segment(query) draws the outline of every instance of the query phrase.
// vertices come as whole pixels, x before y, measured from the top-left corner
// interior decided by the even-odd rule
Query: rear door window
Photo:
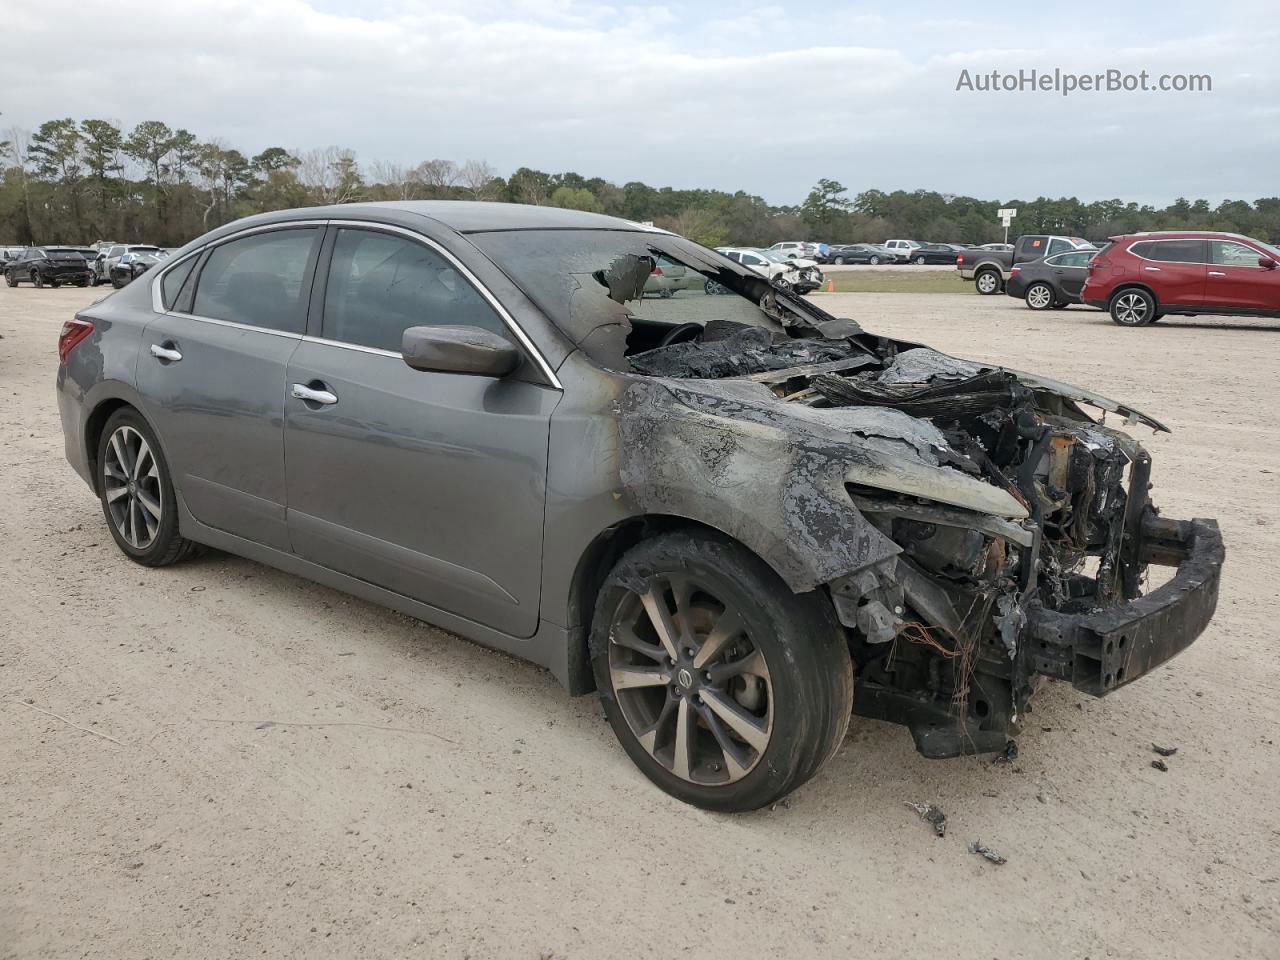
[[[486,300],[445,258],[425,245],[398,235],[367,230],[342,228],[338,231],[327,279],[321,333],[325,339],[399,353],[405,328],[423,325],[451,325],[476,326],[500,335],[506,335],[504,322]]]
[[[1149,259],[1165,262],[1200,263],[1206,262],[1205,240],[1196,239],[1182,239],[1151,242],[1147,252],[1139,254]]]
[[[161,286],[162,301],[166,310],[173,310],[176,302],[184,284],[199,258],[198,255],[193,255],[167,272],[162,279]]]
[[[210,253],[199,275],[192,311],[195,315],[278,331],[301,334],[305,325],[306,283],[320,235],[318,228],[293,228],[255,234],[221,244]]]

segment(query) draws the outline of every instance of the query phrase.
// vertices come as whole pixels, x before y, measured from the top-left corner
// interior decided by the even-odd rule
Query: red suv
[[[1088,263],[1088,276],[1081,295],[1084,303],[1108,311],[1114,323],[1126,326],[1143,326],[1170,314],[1211,314],[1280,317],[1280,249],[1238,234],[1185,231],[1177,232],[1142,233],[1115,237]]]

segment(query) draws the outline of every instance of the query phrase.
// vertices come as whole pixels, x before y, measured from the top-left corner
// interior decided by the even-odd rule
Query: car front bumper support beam
[[[1083,614],[1064,614],[1035,605],[1027,609],[1028,623],[1024,636],[1034,673],[1069,681],[1082,692],[1100,697],[1142,676],[1188,647],[1207,626],[1216,608],[1225,550],[1216,520],[1175,521],[1162,519],[1149,509],[1141,515],[1136,559],[1139,564],[1177,566],[1176,576],[1152,592],[1114,607]]]

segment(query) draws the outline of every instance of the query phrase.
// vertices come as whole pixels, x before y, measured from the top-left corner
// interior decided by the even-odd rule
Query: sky
[[[522,166],[659,185],[745,190],[776,204],[800,203],[818,178],[833,178],[850,189],[926,189],[991,199],[1069,196],[1165,204],[1177,197],[1248,200],[1280,194],[1280,10],[1274,0],[1055,3],[976,0],[881,0],[875,3],[691,2],[667,6],[560,0],[188,0],[86,19],[91,28],[68,30],[64,15],[46,16],[18,0],[0,0],[0,76],[0,128],[32,127],[49,118],[159,119],[251,154],[273,144],[297,150],[336,145],[354,149],[362,163],[380,160],[406,165],[433,158],[486,160],[503,176]],[[961,77],[1032,70],[1210,75],[1213,90],[1204,92],[984,92],[956,89]]]

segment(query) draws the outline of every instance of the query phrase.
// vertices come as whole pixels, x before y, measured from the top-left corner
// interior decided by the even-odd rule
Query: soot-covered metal
[[[1080,626],[1104,610],[1125,621],[1148,562],[1181,564],[1200,548],[1199,572],[1217,525],[1188,528],[1176,548],[1162,552],[1143,545],[1155,512],[1146,495],[1149,458],[1137,442],[1084,412],[1081,401],[1162,430],[1160,422],[1093,393],[1026,374],[949,357],[925,347],[871,337],[850,321],[786,322],[777,324],[706,323],[698,336],[628,353],[625,363],[633,374],[618,400],[623,487],[644,511],[695,518],[729,533],[764,558],[794,591],[828,590],[848,638],[858,675],[855,712],[908,724],[922,753],[936,757],[1003,749],[1026,712],[1039,675],[1063,677],[1098,695],[1129,679],[1118,666],[1074,678],[1069,653]],[[1145,630],[1144,670],[1184,647],[1200,628],[1164,642]],[[1196,612],[1201,626],[1216,594],[1216,570],[1199,591]]]

